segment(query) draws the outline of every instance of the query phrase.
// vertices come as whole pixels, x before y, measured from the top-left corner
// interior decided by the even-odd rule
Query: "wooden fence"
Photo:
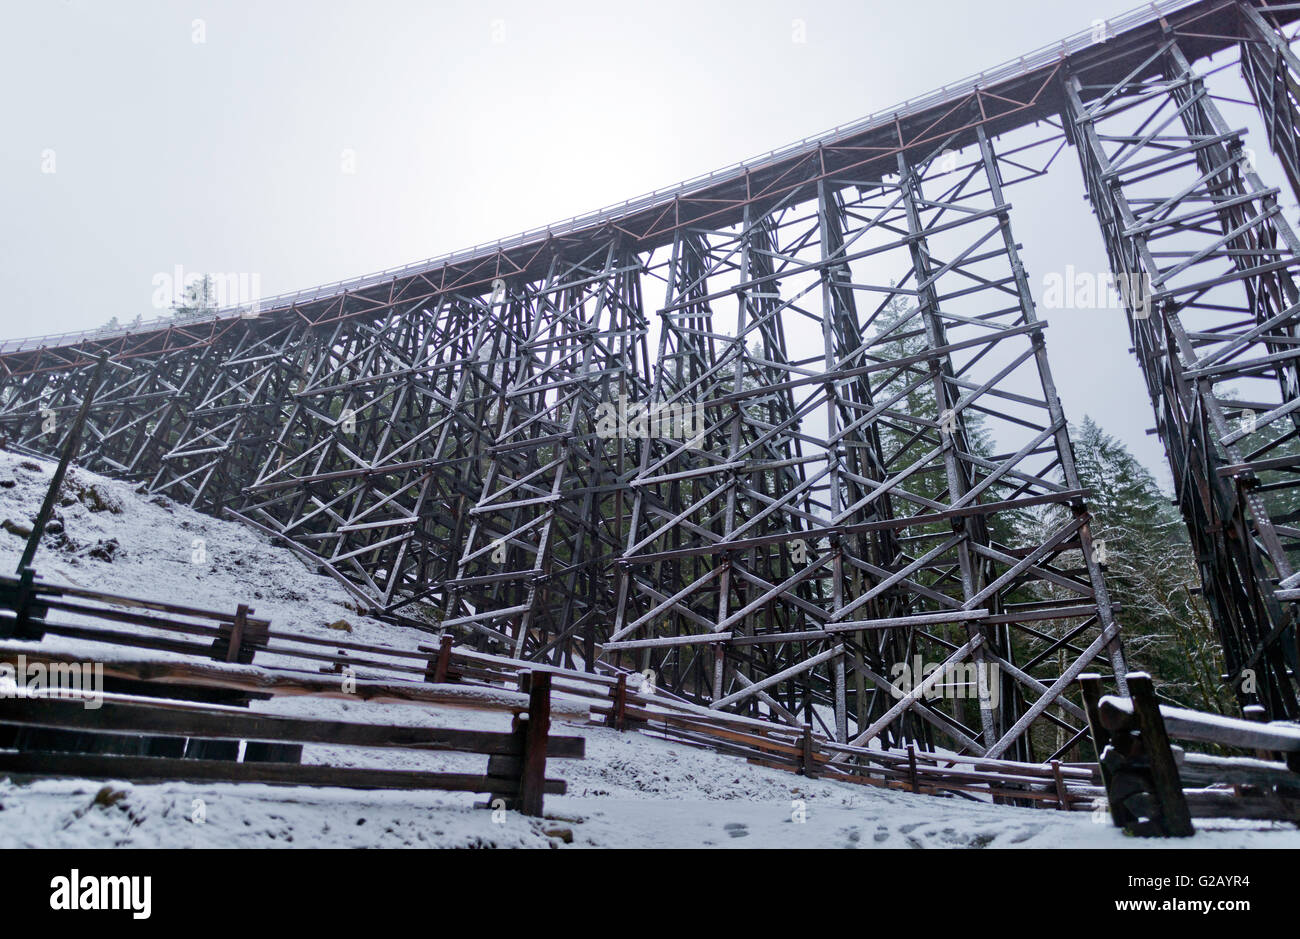
[[[34,640],[46,634],[119,648],[169,652],[168,661],[133,661],[106,657],[105,674],[121,688],[140,693],[231,705],[288,694],[454,706],[486,706],[493,699],[465,697],[472,689],[512,691],[533,676],[546,676],[556,694],[580,704],[574,713],[620,730],[633,730],[694,747],[740,757],[758,765],[856,784],[1068,810],[1090,809],[1103,794],[1095,764],[1034,764],[908,749],[873,749],[836,743],[807,725],[724,713],[644,685],[641,675],[598,662],[599,672],[576,671],[453,647],[452,637],[412,650],[275,629],[244,605],[219,612],[0,575],[0,635]],[[291,760],[295,742],[258,742],[255,760]],[[196,755],[230,755],[239,742],[204,738]],[[13,647],[0,650],[0,662],[14,657]],[[492,757],[503,766],[509,754]]]
[[[814,732],[810,725],[791,725],[721,712],[686,701],[658,689],[648,694],[634,686],[642,676],[601,664],[606,675],[545,666],[554,678],[556,691],[590,700],[593,717],[618,730],[631,729],[681,743],[743,758],[755,764],[833,780],[932,794],[947,794],[1066,810],[1090,810],[1103,795],[1095,763],[1062,763],[1036,764],[921,751],[914,748],[886,750],[846,746]],[[539,666],[509,658],[455,648],[449,635],[437,646],[419,647],[431,655],[431,673],[446,680],[508,685],[519,671]]]
[[[256,619],[244,604],[227,613],[42,582],[30,576],[0,578],[0,638],[23,640],[0,646],[0,662],[13,668],[39,666],[48,674],[84,664],[84,658],[28,644],[49,635],[113,647],[113,655],[92,656],[106,681],[101,708],[49,693],[0,696],[0,772],[19,775],[67,776],[145,781],[238,782],[376,789],[435,789],[489,793],[527,814],[541,815],[543,795],[564,793],[564,780],[544,778],[547,758],[582,758],[583,738],[550,736],[551,675],[524,671],[513,677],[520,692],[428,686],[428,655],[290,633],[272,635],[269,621]],[[279,717],[238,709],[250,702],[285,695],[396,702],[513,713],[515,719],[509,732],[458,730]],[[303,744],[474,753],[489,757],[485,774],[421,772],[299,763]],[[131,660],[120,655],[130,649],[169,653],[166,659]],[[380,672],[378,678],[339,674],[345,666]],[[282,662],[278,668],[253,666],[257,655]]]
[[[1158,704],[1151,678],[1142,672],[1127,675],[1128,696],[1105,696],[1098,675],[1082,675],[1079,680],[1094,742],[1101,757],[1099,766],[1114,824],[1140,836],[1183,837],[1194,835],[1193,818],[1273,819],[1300,823],[1300,725],[1277,722],[1268,724]],[[1170,740],[1196,742],[1249,752],[1251,756],[1222,756],[1184,751]]]
[[[27,728],[59,729],[90,738],[89,749],[97,749],[94,738],[102,738],[109,747],[117,746],[121,734],[148,741],[159,739],[175,744],[172,756],[26,749],[0,752],[0,773],[153,781],[222,782],[376,789],[430,789],[479,792],[505,797],[507,806],[531,815],[542,815],[543,794],[563,794],[565,781],[545,778],[547,758],[582,758],[585,742],[581,737],[550,737],[550,676],[538,675],[530,683],[528,705],[509,733],[283,717],[174,701],[161,702],[111,694],[95,701],[44,694],[0,698],[0,723]],[[394,749],[421,753],[439,751],[489,755],[487,774],[414,771],[267,761],[232,761],[183,758],[184,741],[195,738],[282,744],[326,744],[332,747]]]

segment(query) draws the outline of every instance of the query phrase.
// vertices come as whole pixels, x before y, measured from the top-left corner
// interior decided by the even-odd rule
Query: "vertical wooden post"
[[[616,684],[612,692],[613,702],[612,706],[611,723],[615,729],[622,731],[626,729],[627,678],[626,674],[619,674]]]
[[[247,617],[250,608],[245,604],[239,604],[232,624],[226,651],[224,658],[227,663],[240,662]]]
[[[1105,790],[1113,824],[1122,828],[1137,821],[1136,817],[1120,802],[1115,798],[1114,780],[1110,771],[1102,759],[1104,751],[1111,744],[1111,735],[1100,720],[1099,702],[1102,695],[1101,676],[1094,673],[1087,673],[1079,676],[1078,681],[1085,710],[1099,763],[1099,768]]]
[[[1063,811],[1069,811],[1070,807],[1070,803],[1067,790],[1061,769],[1061,764],[1059,760],[1052,760],[1051,764],[1055,785],[1058,802],[1058,808]]]
[[[35,601],[34,571],[30,568],[23,568],[18,575],[18,583],[12,589],[0,587],[0,602],[14,610],[15,616],[8,627],[4,625],[6,621],[0,620],[0,638],[9,638],[38,640],[44,637],[43,618],[48,609],[44,604]]]
[[[550,718],[551,674],[544,672],[531,672],[520,675],[521,690],[525,690],[529,696],[529,707],[524,735],[524,747],[520,780],[520,797],[519,810],[526,815],[542,817],[546,763],[546,749]]]
[[[249,632],[248,616],[256,612],[245,604],[238,604],[236,612],[228,629],[224,625],[220,627],[218,634],[211,647],[210,656],[214,661],[246,664],[251,663],[255,650],[250,646],[247,656],[244,652],[245,641],[254,639]]]
[[[914,744],[909,743],[907,746],[910,788],[912,792],[919,792],[919,782],[917,764]]]
[[[1243,714],[1246,719],[1259,723],[1267,723],[1267,713],[1265,708],[1260,705],[1249,705],[1243,708]],[[1278,760],[1278,754],[1273,751],[1265,749],[1255,749],[1255,756],[1259,759],[1270,761],[1274,761]]]
[[[447,681],[453,642],[452,636],[445,635],[441,637],[439,651],[433,671],[432,682],[437,683],[443,683]]]
[[[801,742],[800,767],[800,773],[809,778],[817,778],[813,737],[813,729],[811,723],[806,723],[803,728]]]
[[[843,645],[837,647],[837,654],[832,660],[833,667],[832,671],[834,688],[835,730],[836,742],[843,744],[849,741],[848,727],[845,652]],[[834,581],[836,590],[841,589],[839,576]],[[839,559],[837,552],[837,564]]]
[[[1142,673],[1132,673],[1127,676],[1127,683],[1142,740],[1144,754],[1155,789],[1155,796],[1162,815],[1161,825],[1166,836],[1187,837],[1195,833],[1168,738],[1150,677]]]

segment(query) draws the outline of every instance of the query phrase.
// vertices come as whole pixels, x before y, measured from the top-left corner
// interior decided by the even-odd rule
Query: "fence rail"
[[[23,695],[0,699],[0,725],[75,732],[78,738],[90,735],[90,748],[117,743],[110,735],[125,735],[154,743],[156,737],[176,744],[177,756],[66,752],[56,746],[26,747],[20,738],[14,750],[0,750],[0,772],[151,781],[222,782],[377,789],[427,789],[480,792],[507,797],[507,804],[531,815],[541,815],[543,794],[564,794],[565,781],[544,778],[547,758],[582,758],[586,742],[581,737],[549,737],[549,676],[536,676],[531,683],[526,721],[517,719],[510,733],[361,723],[273,716],[171,702],[161,703],[115,694],[92,709],[82,700]],[[335,747],[399,749],[422,753],[440,751],[489,755],[487,774],[414,771],[257,760],[239,762],[179,757],[181,742],[197,737],[274,745],[328,744]],[[77,739],[78,750],[86,749],[86,741]]]
[[[789,724],[721,712],[687,702],[656,689],[650,694],[632,685],[643,677],[599,662],[606,675],[548,667],[558,691],[590,700],[592,717],[615,729],[629,729],[745,759],[754,764],[833,780],[937,795],[948,794],[1068,810],[1091,810],[1104,795],[1095,763],[1061,763],[1035,764],[905,749],[880,750],[844,745],[812,731],[811,725]],[[509,684],[512,675],[536,665],[532,663],[452,647],[451,637],[444,637],[440,645],[419,648],[434,655],[433,671],[451,680]]]
[[[0,638],[26,640],[0,646],[0,665],[41,665],[47,675],[82,663],[75,655],[27,645],[48,635],[115,647],[115,654],[96,664],[119,691],[97,696],[96,707],[61,693],[0,695],[0,773],[159,781],[252,783],[368,789],[431,789],[480,792],[504,798],[506,806],[531,815],[542,815],[544,794],[563,794],[565,781],[545,778],[546,760],[583,758],[584,738],[551,736],[551,674],[522,671],[512,677],[518,693],[489,688],[432,686],[426,683],[428,656],[358,643],[341,643],[370,657],[325,654],[323,648],[340,644],[313,636],[271,633],[269,620],[255,619],[246,605],[222,612],[47,583],[28,571],[21,577],[0,577]],[[515,716],[510,732],[497,732],[284,717],[198,702],[214,693],[237,705],[277,696],[304,695],[509,712]],[[349,748],[470,753],[488,756],[486,773],[432,772],[299,763],[304,743]],[[359,663],[391,674],[367,679],[306,671],[324,660],[326,673]],[[121,650],[165,651],[178,659],[131,660],[120,657]],[[257,654],[289,659],[289,667],[253,666]],[[61,622],[59,613],[106,621],[111,627]]]
[[[243,604],[223,612],[50,583],[35,577],[0,576],[0,637],[36,640],[48,635],[111,647],[102,664],[107,679],[162,697],[194,699],[208,693],[235,705],[278,696],[305,696],[524,713],[529,699],[517,689],[542,678],[560,699],[553,703],[556,713],[741,758],[754,764],[839,781],[932,794],[944,794],[1070,810],[1089,809],[1101,794],[1094,764],[1030,764],[908,749],[876,750],[840,744],[802,724],[720,712],[649,686],[640,674],[599,662],[600,672],[579,671],[454,647],[451,635],[412,650],[275,629]],[[225,741],[256,739],[254,728],[291,727],[264,723],[268,718],[244,711],[229,735],[206,734],[210,722],[196,724],[187,736],[209,740],[206,752],[227,753]],[[15,664],[19,655],[51,667],[76,663],[76,656],[22,643],[0,645],[0,663]],[[186,759],[184,767],[113,762],[119,775],[186,772],[220,774]],[[96,763],[64,754],[23,765],[88,776]],[[134,732],[161,738],[176,716],[155,711]],[[304,742],[285,738],[257,741],[275,755]],[[281,774],[285,782],[327,785],[307,782],[313,776],[296,767]],[[276,773],[261,767],[236,771],[252,781],[266,781]],[[165,658],[132,659],[121,654],[143,650],[167,653]],[[338,740],[305,741],[344,744],[356,731],[337,728]],[[370,777],[321,771],[320,780]],[[372,778],[415,785],[419,776]],[[80,729],[107,732],[90,717]],[[19,724],[3,716],[19,712],[0,708],[0,724]],[[575,745],[568,741],[550,755],[562,757]],[[0,759],[0,771],[14,771],[13,764]],[[495,753],[496,764],[518,757]],[[153,702],[154,709],[186,706]],[[221,714],[241,714],[228,707]]]

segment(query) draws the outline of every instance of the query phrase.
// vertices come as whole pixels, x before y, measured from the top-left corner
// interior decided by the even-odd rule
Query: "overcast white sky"
[[[423,259],[587,211],[756,155],[985,69],[1131,8],[1135,0],[912,0],[908,2],[786,0],[488,3],[373,0],[369,2],[5,0],[0,62],[5,128],[0,137],[1,339],[153,316],[154,277],[172,270],[257,273],[265,296]],[[1053,366],[1070,419],[1089,414],[1122,438],[1167,482],[1162,450],[1144,431],[1153,421],[1119,311],[1043,310]],[[1100,238],[1084,200],[1075,155],[1067,151],[1048,181],[1012,188],[1013,222],[1036,291],[1051,271],[1106,269]],[[1281,184],[1282,174],[1262,157],[1264,178]],[[1234,73],[1226,73],[1228,91],[1245,97]],[[354,153],[355,173],[344,173],[345,150]],[[1249,112],[1238,108],[1229,120],[1245,125]],[[807,42],[795,42],[800,20]]]

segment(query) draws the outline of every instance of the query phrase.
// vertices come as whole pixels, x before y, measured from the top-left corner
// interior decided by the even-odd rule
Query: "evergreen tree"
[[[921,434],[916,425],[903,417],[921,418],[940,423],[943,415],[938,403],[934,384],[928,377],[928,362],[920,361],[886,377],[874,392],[877,403],[909,389],[880,419],[882,446],[891,471],[900,471],[925,456],[935,445],[936,432]],[[871,357],[886,360],[897,360],[924,354],[928,347],[924,325],[919,316],[908,316],[914,311],[903,296],[895,296],[876,317],[876,338]],[[902,486],[903,490],[932,501],[949,502],[948,483],[941,461],[935,460],[933,465],[910,477]],[[995,445],[982,414],[970,407],[961,412],[960,423],[970,453],[988,459],[995,454]],[[1009,513],[1000,513],[991,519],[991,537],[1004,545],[1014,542],[1018,520]],[[936,524],[932,530],[946,535],[952,529],[946,524]]]
[[[1149,671],[1161,684],[1161,692],[1174,702],[1199,709],[1225,713],[1233,705],[1219,677],[1223,669],[1218,640],[1206,607],[1199,594],[1200,578],[1182,517],[1148,471],[1121,442],[1087,418],[1071,432],[1081,484],[1087,489],[1093,539],[1104,565],[1106,582],[1120,622],[1129,668]]]
[[[216,300],[216,291],[211,277],[205,274],[201,279],[189,285],[185,290],[184,300],[180,303],[172,303],[172,313],[175,319],[181,320],[197,318],[212,313],[217,309]]]

